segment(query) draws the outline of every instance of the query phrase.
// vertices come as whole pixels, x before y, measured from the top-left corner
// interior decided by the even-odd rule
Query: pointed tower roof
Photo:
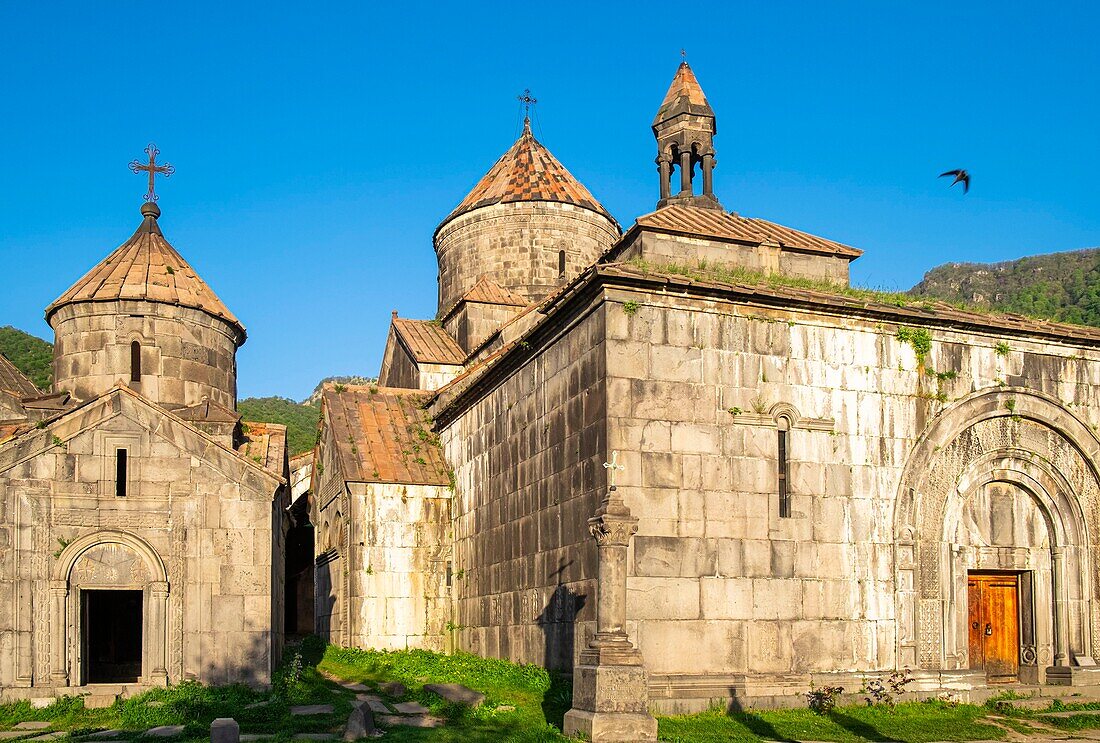
[[[653,122],[654,129],[659,124],[675,117],[680,114],[686,113],[714,118],[715,116],[690,66],[685,60],[678,67],[671,84]]]
[[[582,184],[533,136],[529,119],[525,119],[522,134],[454,210],[441,222],[440,227],[463,213],[480,207],[501,203],[528,201],[547,201],[573,204],[601,214],[613,222],[613,218]]]
[[[156,204],[149,202],[142,205],[143,222],[131,237],[73,285],[46,309],[46,319],[63,306],[75,303],[126,300],[140,300],[178,305],[203,311],[236,327],[244,338],[245,328],[210,288],[164,237],[157,222],[160,212]]]

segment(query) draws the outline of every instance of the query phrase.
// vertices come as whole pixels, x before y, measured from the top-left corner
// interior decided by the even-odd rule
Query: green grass
[[[516,743],[554,743],[568,741],[560,732],[561,719],[572,700],[567,685],[552,679],[544,669],[531,665],[522,665],[460,653],[448,655],[417,650],[392,652],[338,648],[330,645],[319,668],[328,673],[353,681],[372,683],[392,680],[402,682],[410,689],[405,698],[419,702],[447,721],[444,727],[433,729],[418,729],[394,726],[387,731],[386,741],[430,741],[434,743],[508,741]],[[425,683],[461,683],[486,695],[486,702],[477,709],[451,704],[422,688]],[[511,711],[500,707],[515,707]]]
[[[715,711],[692,715],[659,718],[659,739],[673,743],[716,743],[722,741],[795,740],[839,741],[897,741],[907,743],[920,743],[931,741],[998,739],[1005,737],[1004,730],[981,720],[989,711],[974,705],[949,706],[938,702],[931,701],[900,704],[892,710],[881,707],[854,706],[838,708],[828,715],[818,715],[806,709],[726,713]]]

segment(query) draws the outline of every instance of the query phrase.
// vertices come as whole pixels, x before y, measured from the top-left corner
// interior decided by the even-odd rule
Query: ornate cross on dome
[[[537,103],[537,99],[531,96],[531,92],[529,89],[525,89],[521,95],[517,96],[517,100],[524,104],[525,108],[525,118],[529,118],[530,106]]]
[[[148,172],[148,191],[143,198],[149,202],[156,202],[159,197],[155,194],[154,185],[155,175],[159,173],[169,178],[175,171],[174,167],[168,163],[158,165],[155,158],[161,153],[154,143],[150,143],[144,150],[149,158],[148,164],[143,164],[136,159],[129,164],[129,168],[136,174],[142,172]]]
[[[609,488],[615,488],[615,482],[616,472],[625,470],[625,466],[617,462],[618,455],[618,451],[613,451],[611,461],[603,463],[603,467],[609,471]]]

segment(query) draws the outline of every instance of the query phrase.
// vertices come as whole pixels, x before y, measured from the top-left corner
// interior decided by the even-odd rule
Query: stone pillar
[[[147,624],[145,630],[148,638],[147,642],[149,669],[149,679],[151,683],[167,683],[166,658],[166,647],[167,633],[166,622],[169,585],[166,581],[154,581],[149,584],[149,606],[146,615]]]
[[[680,156],[681,182],[681,196],[691,196],[693,192],[692,187],[692,154],[690,150],[681,151]]]
[[[1065,568],[1065,547],[1051,547],[1051,586],[1053,605],[1053,622],[1054,666],[1068,666],[1068,631],[1065,593],[1066,589],[1064,576]]]
[[[598,560],[596,633],[580,656],[580,662],[574,669],[573,707],[565,714],[564,731],[566,736],[584,737],[594,743],[620,743],[657,740],[657,721],[648,711],[648,678],[641,655],[628,638],[625,630],[626,608],[627,553],[630,539],[637,530],[637,521],[618,495],[612,483],[606,497],[593,518],[588,521],[591,533],[597,542]]]
[[[671,157],[663,154],[657,158],[660,182],[660,200],[667,200],[670,196]]]
[[[709,153],[702,156],[703,192],[703,196],[713,196],[713,169],[716,163],[713,153]]]
[[[50,580],[50,615],[51,621],[50,634],[51,684],[56,687],[68,686],[68,655],[67,651],[68,603],[69,586],[67,580]]]

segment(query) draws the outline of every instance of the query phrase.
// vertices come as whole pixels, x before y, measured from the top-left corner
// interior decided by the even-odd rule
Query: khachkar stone
[[[620,743],[657,740],[657,721],[648,711],[648,680],[641,654],[628,639],[625,628],[627,550],[631,538],[637,530],[637,521],[618,494],[614,482],[616,470],[622,469],[615,455],[606,466],[611,474],[607,495],[593,518],[588,521],[591,533],[597,542],[598,555],[597,602],[597,630],[574,669],[573,706],[564,717],[564,733],[568,736],[582,736],[596,743]]]

